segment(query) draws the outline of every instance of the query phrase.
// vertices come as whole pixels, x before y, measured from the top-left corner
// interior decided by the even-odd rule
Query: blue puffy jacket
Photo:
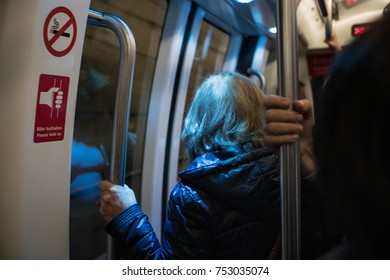
[[[280,231],[280,200],[279,159],[267,148],[247,149],[242,145],[227,149],[208,153],[195,159],[185,172],[178,174],[181,180],[172,191],[168,206],[168,211],[161,244],[157,238],[149,221],[138,205],[133,205],[121,213],[106,226],[106,231],[115,239],[118,255],[122,259],[266,259],[270,252]],[[312,186],[310,182],[301,182],[302,200],[302,259],[313,259],[322,251],[323,241],[322,220],[310,196]]]

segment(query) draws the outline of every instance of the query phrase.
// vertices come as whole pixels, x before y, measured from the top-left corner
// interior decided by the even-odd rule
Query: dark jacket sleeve
[[[143,213],[138,204],[132,206],[125,210],[116,217],[106,226],[105,230],[113,237],[117,253],[120,259],[204,259],[209,258],[210,243],[210,234],[207,228],[207,220],[204,215],[209,210],[197,194],[185,187],[186,188],[175,188],[171,195],[169,203],[167,219],[165,223],[162,244],[161,246],[159,241],[146,215]]]
[[[105,228],[106,232],[110,234],[114,240],[117,256],[121,259],[136,259],[140,260],[147,259],[163,259],[166,257],[161,247],[158,239],[146,215],[143,213],[138,204],[136,204],[123,211],[110,222]]]

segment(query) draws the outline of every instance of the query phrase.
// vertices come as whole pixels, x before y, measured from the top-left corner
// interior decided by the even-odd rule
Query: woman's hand
[[[137,201],[133,190],[126,185],[122,186],[116,185],[109,181],[100,181],[99,185],[101,189],[100,199],[98,200],[98,204],[100,207],[100,212],[104,219],[109,222],[116,216],[129,207],[137,203]]]

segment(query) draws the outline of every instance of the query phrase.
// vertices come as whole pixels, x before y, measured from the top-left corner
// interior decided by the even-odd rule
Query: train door
[[[72,149],[70,204],[70,259],[102,259],[111,258],[108,238],[104,230],[105,223],[100,214],[95,202],[98,198],[100,191],[97,183],[103,179],[110,179],[111,162],[113,146],[112,136],[115,132],[114,119],[118,76],[122,75],[118,71],[120,64],[120,44],[117,37],[112,30],[89,25],[87,28],[80,74]],[[91,0],[91,9],[119,16],[131,29],[137,43],[134,73],[134,79],[130,105],[130,113],[128,130],[125,136],[127,140],[127,152],[124,156],[126,162],[125,183],[133,188],[139,199],[141,191],[140,182],[142,171],[142,162],[145,137],[145,129],[152,78],[154,71],[163,22],[168,4],[165,0],[157,1],[129,1],[117,3],[109,3],[105,1]]]

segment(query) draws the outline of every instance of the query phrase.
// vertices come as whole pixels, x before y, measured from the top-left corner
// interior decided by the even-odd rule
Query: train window
[[[112,31],[105,28],[88,26],[84,46],[77,99],[72,152],[71,186],[70,193],[70,259],[102,259],[106,258],[107,237],[103,229],[105,224],[95,203],[100,193],[98,182],[102,179],[108,179],[110,155],[113,130],[112,126],[116,87],[119,63],[119,44],[116,37]],[[151,91],[152,77],[154,71],[162,28],[167,8],[167,0],[139,0],[117,1],[91,0],[91,9],[116,15],[126,22],[132,31],[136,41],[136,56],[130,114],[128,138],[128,148],[126,162],[126,184],[130,185],[139,197],[140,190],[147,110]]]
[[[228,47],[230,36],[226,33],[203,20],[196,48],[195,55],[192,66],[185,105],[185,113],[188,107],[191,103],[196,89],[202,81],[206,75],[218,71],[222,71],[224,62]],[[185,170],[189,163],[190,163],[186,157],[182,145],[180,147],[180,152],[178,164],[178,171]]]

